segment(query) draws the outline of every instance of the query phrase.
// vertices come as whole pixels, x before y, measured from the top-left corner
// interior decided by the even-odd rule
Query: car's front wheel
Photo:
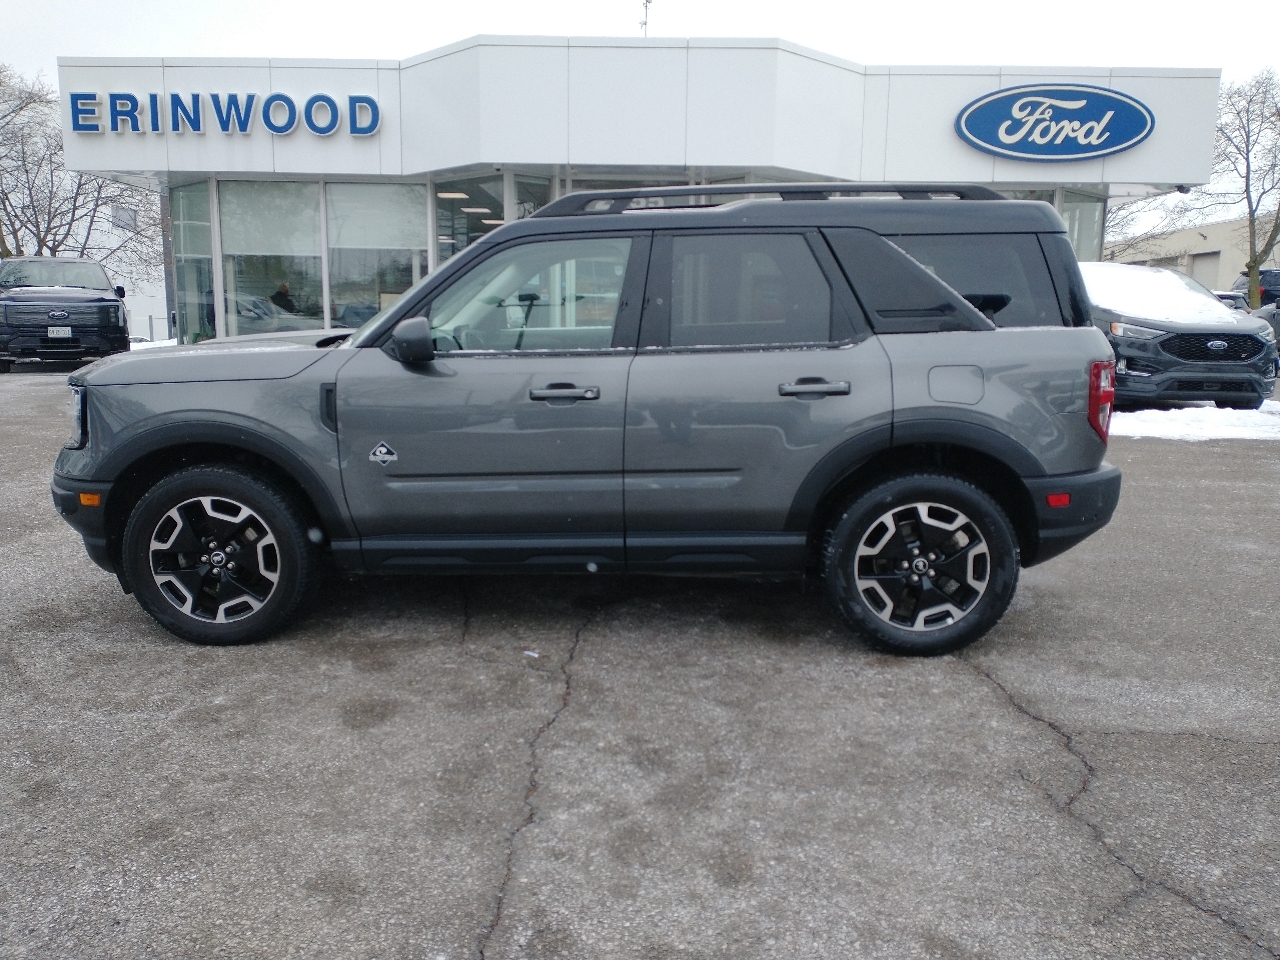
[[[1016,590],[1019,568],[1018,546],[1012,527],[1003,510],[989,495],[958,477],[922,473],[897,477],[875,487],[853,501],[828,532],[824,568],[830,596],[848,623],[879,649],[906,655],[938,655],[958,649],[982,637],[1002,616]]]
[[[221,645],[255,642],[280,629],[313,594],[320,576],[320,560],[308,534],[309,525],[299,505],[261,477],[228,467],[208,466],[185,469],[164,478],[143,495],[131,513],[124,534],[123,561],[136,598],[146,612],[169,631],[195,643]]]

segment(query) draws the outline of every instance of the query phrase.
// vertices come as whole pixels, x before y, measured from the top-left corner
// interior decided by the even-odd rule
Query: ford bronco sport
[[[88,551],[167,630],[200,644],[254,641],[279,628],[314,596],[324,560],[355,572],[620,572],[822,576],[841,615],[872,644],[895,653],[938,654],[973,642],[996,623],[1013,597],[1020,569],[1058,555],[1108,523],[1119,496],[1120,472],[1103,461],[1113,393],[1114,354],[1097,327],[1061,219],[1046,203],[1009,201],[983,187],[828,183],[684,188],[574,193],[474,243],[357,330],[258,335],[105,359],[71,376],[73,427],[51,484],[56,507],[82,535]]]

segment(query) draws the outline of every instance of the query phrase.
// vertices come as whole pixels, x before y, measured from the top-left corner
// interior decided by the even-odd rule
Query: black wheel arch
[[[113,483],[104,508],[108,555],[116,572],[122,571],[121,556],[123,531],[133,508],[143,494],[163,477],[188,466],[221,465],[237,467],[259,475],[296,500],[325,535],[325,540],[348,539],[355,535],[346,516],[323,481],[306,461],[282,442],[239,425],[203,422],[170,423],[141,433],[115,449],[97,465],[92,480]]]
[[[1005,512],[1014,527],[1023,567],[1033,562],[1039,545],[1039,526],[1033,501],[1022,476],[1045,476],[1045,470],[1030,453],[1005,436],[985,444],[983,434],[995,432],[981,428],[959,432],[952,423],[926,431],[919,424],[904,432],[899,426],[875,428],[838,446],[814,467],[795,495],[786,522],[786,530],[807,533],[810,565],[819,564],[827,530],[850,500],[891,476],[918,471],[943,472],[969,481],[992,497]],[[1005,446],[1015,447],[1017,452],[1010,458]]]

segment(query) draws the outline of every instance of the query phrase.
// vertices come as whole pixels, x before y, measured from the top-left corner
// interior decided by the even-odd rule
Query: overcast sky
[[[655,0],[649,8],[649,35],[779,37],[864,64],[920,64],[1063,65],[1221,68],[1227,81],[1239,80],[1280,63],[1280,48],[1259,25],[1273,23],[1276,5],[1255,0],[1232,3],[1226,15],[1192,17],[1181,4],[1131,0],[1070,0],[1064,3],[1023,0],[829,2],[810,0]],[[321,0],[0,0],[0,59],[30,76],[41,70],[55,84],[57,56],[253,56],[400,59],[478,34],[640,36],[641,0],[415,0],[350,0],[340,3]]]

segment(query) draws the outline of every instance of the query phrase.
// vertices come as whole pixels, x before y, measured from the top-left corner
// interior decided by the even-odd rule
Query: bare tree
[[[1265,70],[1244,83],[1224,85],[1220,93],[1219,116],[1215,145],[1213,181],[1205,192],[1218,206],[1242,208],[1247,227],[1248,255],[1245,266],[1249,281],[1249,300],[1254,309],[1260,305],[1259,267],[1269,259],[1280,236],[1280,85],[1273,71]]]
[[[42,108],[47,109],[52,105],[52,91],[39,77],[34,81],[28,81],[7,65],[0,64],[0,170],[8,166],[10,153],[18,131]],[[0,258],[12,256],[14,252],[9,243],[5,224],[0,220]]]
[[[10,122],[0,127],[0,255],[81,256],[96,259],[117,276],[135,281],[153,277],[162,263],[159,196],[132,185],[66,169],[60,125],[47,90],[40,83],[26,84],[11,71],[4,72],[5,90],[13,90],[12,102],[23,106],[11,110]]]
[[[1104,221],[1104,239],[1103,260],[1127,262],[1140,259],[1149,259],[1154,252],[1153,242],[1163,238],[1168,234],[1192,224],[1194,216],[1182,199],[1174,199],[1165,194],[1122,202],[1113,200],[1108,203]]]

